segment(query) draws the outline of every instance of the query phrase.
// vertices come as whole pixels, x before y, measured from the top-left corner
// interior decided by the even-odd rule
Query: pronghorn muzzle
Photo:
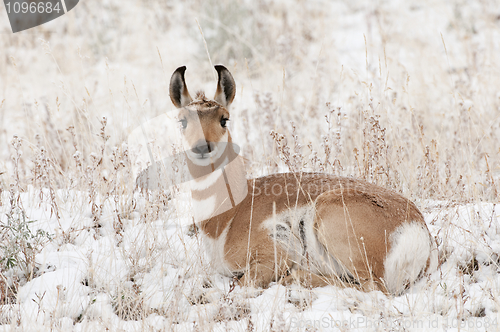
[[[213,142],[209,142],[204,139],[201,139],[196,142],[194,146],[191,150],[197,157],[197,158],[202,159],[206,158],[215,148],[215,143]]]

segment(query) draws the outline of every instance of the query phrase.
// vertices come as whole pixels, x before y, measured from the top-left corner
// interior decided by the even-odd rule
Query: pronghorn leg
[[[390,244],[386,235],[391,233],[394,227],[388,226],[387,217],[384,210],[374,202],[375,198],[364,194],[359,190],[347,190],[334,190],[323,193],[316,200],[315,205],[316,211],[315,230],[319,241],[324,247],[330,256],[335,258],[342,267],[348,271],[359,284],[359,288],[366,291],[377,290],[386,291],[380,278],[384,275],[384,261],[386,253],[389,249]]]
[[[272,282],[274,278],[274,272],[262,266],[256,265],[248,271],[240,278],[239,283],[241,286],[250,287],[264,288],[268,286],[270,282]]]

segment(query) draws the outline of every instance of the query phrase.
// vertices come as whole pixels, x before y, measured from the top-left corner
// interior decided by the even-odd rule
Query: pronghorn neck
[[[230,135],[228,135],[228,143],[224,151],[217,160],[212,160],[210,164],[203,166],[197,165],[187,158],[188,168],[193,179],[190,183],[193,202],[193,208],[195,220],[202,223],[202,228],[206,234],[214,238],[218,237],[229,224],[237,209],[239,203],[246,197],[248,190],[247,186],[245,166],[242,158],[234,151]]]

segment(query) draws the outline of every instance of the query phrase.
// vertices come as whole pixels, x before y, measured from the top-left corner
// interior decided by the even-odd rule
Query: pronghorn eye
[[[186,130],[187,124],[187,120],[185,119],[180,120],[179,122],[184,130],[185,128]]]
[[[229,121],[229,119],[222,117],[220,123],[223,128],[226,128],[227,124],[227,121]]]

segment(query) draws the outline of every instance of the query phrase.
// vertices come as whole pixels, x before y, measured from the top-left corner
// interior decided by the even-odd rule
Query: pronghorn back
[[[192,176],[191,186],[195,218],[200,224],[206,248],[217,271],[227,275],[239,275],[241,285],[267,286],[272,280],[287,284],[295,281],[313,286],[332,284],[340,286],[352,285],[364,290],[378,289],[396,295],[438,266],[437,247],[427,228],[422,214],[412,202],[395,192],[358,179],[315,173],[281,173],[247,180],[243,161],[236,149],[226,125],[230,116],[229,107],[235,96],[236,86],[233,77],[224,66],[215,66],[219,77],[213,101],[198,93],[194,99],[190,96],[184,77],[186,67],[179,67],[172,76],[170,84],[170,98],[179,111],[179,120],[185,143],[188,168]]]

